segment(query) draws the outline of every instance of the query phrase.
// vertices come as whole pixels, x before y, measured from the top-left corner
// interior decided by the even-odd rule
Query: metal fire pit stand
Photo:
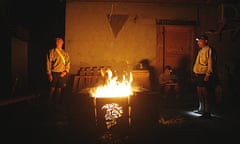
[[[93,100],[94,107],[94,111],[95,123],[97,127],[98,125],[98,120],[97,105],[97,97],[94,97]],[[130,97],[132,96],[127,96],[127,100],[128,114],[128,126],[131,126],[131,112]],[[112,96],[111,98],[113,98]],[[117,96],[116,98],[118,98]]]

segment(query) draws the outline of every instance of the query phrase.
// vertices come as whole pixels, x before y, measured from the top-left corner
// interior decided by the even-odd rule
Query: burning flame
[[[133,94],[132,85],[133,77],[132,79],[132,74],[131,71],[129,77],[127,80],[126,75],[123,75],[121,81],[117,76],[113,76],[113,74],[111,70],[109,68],[106,72],[107,76],[104,84],[90,89],[91,96],[96,97],[125,97],[129,96]],[[102,76],[106,75],[101,71]]]

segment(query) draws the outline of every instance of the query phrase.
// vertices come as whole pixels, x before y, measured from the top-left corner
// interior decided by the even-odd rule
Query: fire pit
[[[131,124],[131,108],[129,98],[131,97],[127,97],[119,98],[121,97],[117,98],[93,98],[94,110],[94,116],[96,125],[99,131],[114,131],[123,132],[127,130]]]
[[[109,69],[104,72],[102,72],[102,76],[105,77],[104,81],[101,86],[99,85],[90,89],[90,96],[92,97],[94,106],[94,114],[96,125],[99,128],[103,128],[103,130],[110,130],[114,128],[115,127],[122,127],[122,125],[126,125],[126,123],[128,128],[131,124],[131,111],[130,98],[133,94],[133,92],[131,84],[132,80],[132,77],[131,72],[128,76],[124,75],[120,80],[117,76],[113,76],[112,71]]]

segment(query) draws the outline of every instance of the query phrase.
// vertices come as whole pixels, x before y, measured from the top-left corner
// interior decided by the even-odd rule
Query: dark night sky
[[[10,0],[8,3],[9,7],[8,12],[10,16],[10,19],[11,23],[18,25],[22,25],[24,27],[29,31],[30,35],[30,39],[35,40],[41,39],[42,40],[47,40],[56,35],[60,35],[62,36],[64,35],[65,21],[65,2],[62,0],[40,0],[36,1],[30,0]]]

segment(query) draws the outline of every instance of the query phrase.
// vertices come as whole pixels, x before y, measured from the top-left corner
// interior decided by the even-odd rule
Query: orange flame
[[[126,75],[124,75],[122,76],[122,80],[119,80],[117,76],[114,76],[114,78],[112,72],[109,68],[107,71],[106,69],[107,76],[106,83],[103,85],[98,86],[90,89],[91,96],[96,97],[125,97],[129,96],[133,94],[132,85],[133,77],[132,79],[132,74],[130,71],[129,79],[126,78]],[[104,75],[103,72],[102,75]]]

